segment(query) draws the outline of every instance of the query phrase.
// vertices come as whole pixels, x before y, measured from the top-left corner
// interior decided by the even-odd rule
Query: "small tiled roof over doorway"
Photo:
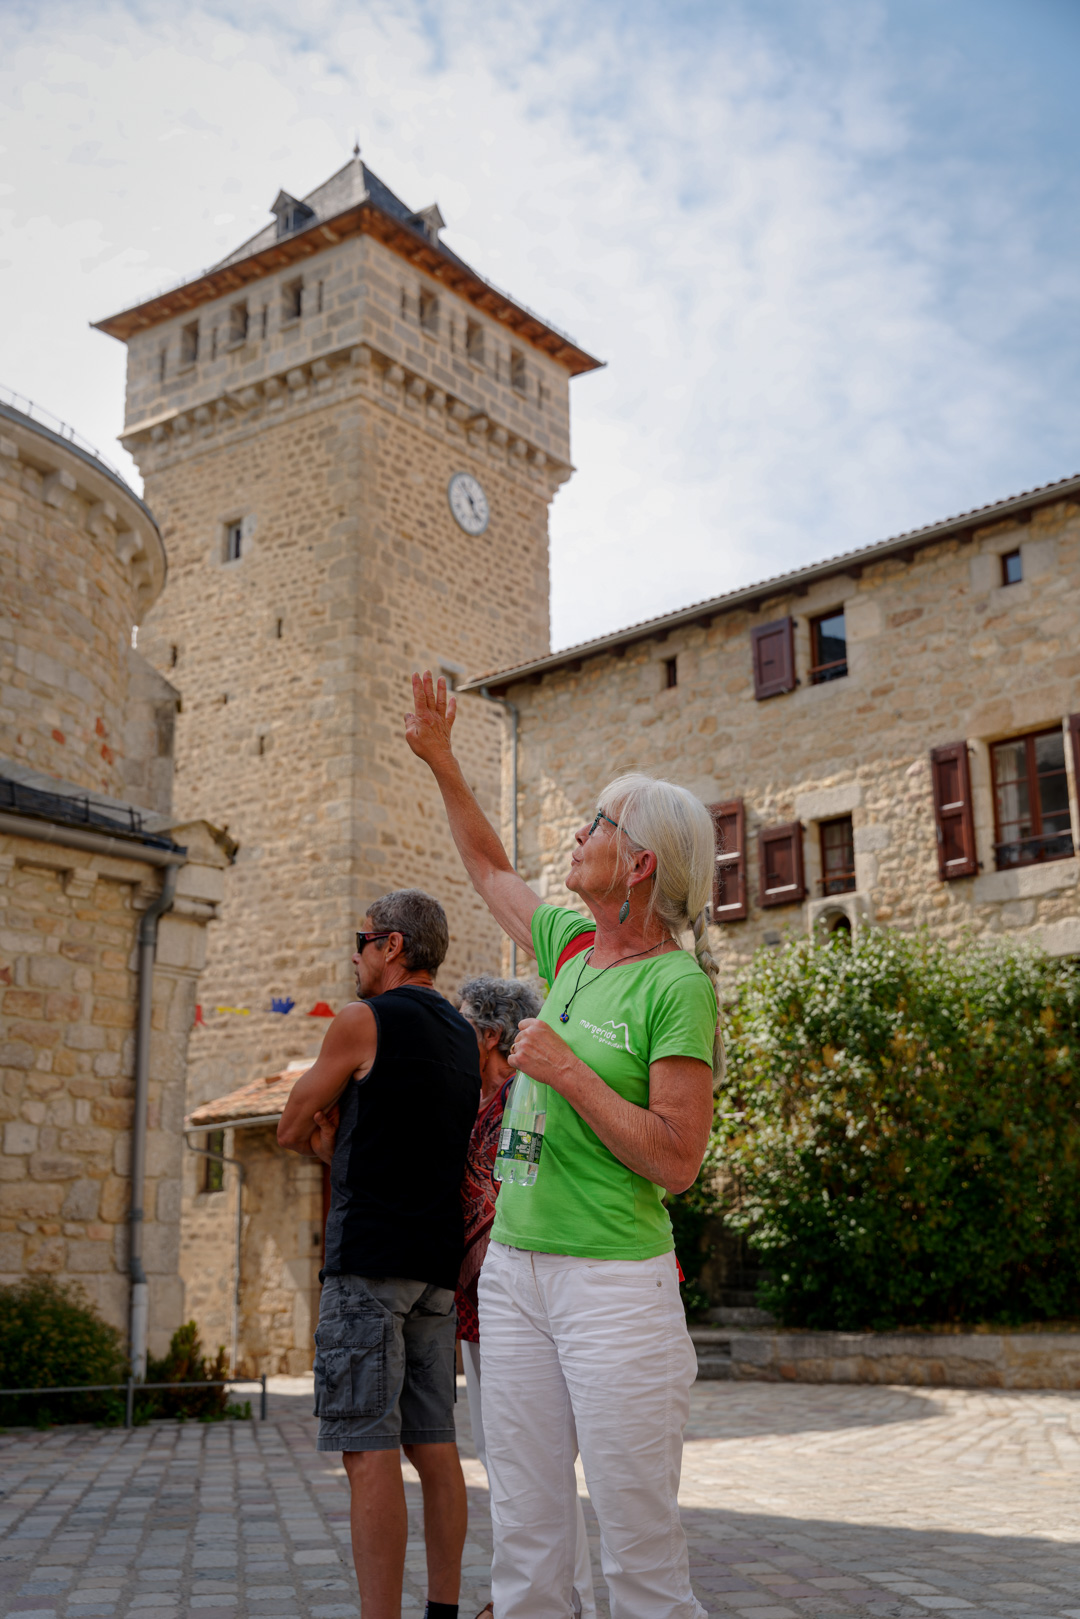
[[[284,1071],[252,1081],[232,1092],[203,1104],[191,1112],[186,1121],[186,1129],[216,1129],[237,1125],[249,1125],[257,1121],[271,1122],[281,1116],[295,1082],[312,1067],[314,1058],[291,1063]]]

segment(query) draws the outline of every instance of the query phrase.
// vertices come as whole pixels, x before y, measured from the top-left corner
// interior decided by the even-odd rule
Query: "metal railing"
[[[856,891],[856,875],[854,870],[849,868],[833,872],[818,878],[818,887],[822,896],[827,897],[831,895]]]
[[[848,672],[848,662],[846,656],[844,658],[812,666],[809,672],[812,684],[824,683],[828,681],[846,676]]]
[[[1074,854],[1074,845],[1071,830],[1063,830],[1030,835],[998,842],[993,845],[998,869],[1009,869],[1020,866],[1068,858]]]
[[[0,401],[47,429],[57,436],[67,440],[99,463],[115,477],[126,483],[123,474],[99,452],[97,448],[81,435],[71,426],[31,400],[0,383]]]
[[[56,1395],[97,1392],[119,1394],[122,1389],[125,1393],[125,1429],[134,1427],[134,1403],[136,1394],[148,1390],[207,1389],[217,1387],[231,1387],[256,1383],[260,1386],[260,1400],[259,1419],[265,1421],[267,1417],[267,1376],[263,1373],[260,1378],[236,1378],[209,1380],[147,1383],[130,1377],[123,1383],[112,1383],[104,1385],[80,1385],[26,1389],[0,1389],[0,1397],[27,1397],[51,1394]]]

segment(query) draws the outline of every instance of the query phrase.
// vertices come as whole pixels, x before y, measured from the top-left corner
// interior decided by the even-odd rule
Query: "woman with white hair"
[[[534,957],[550,990],[538,1019],[522,1021],[508,1063],[549,1088],[542,1150],[534,1185],[503,1184],[478,1290],[486,1440],[494,1537],[492,1588],[496,1619],[567,1619],[572,1610],[577,1448],[601,1531],[601,1554],[613,1619],[705,1619],[692,1592],[677,1500],[683,1437],[697,1361],[685,1326],[664,1191],[685,1191],[699,1172],[711,1126],[713,1081],[722,1059],[717,1031],[716,967],[707,948],[705,917],[715,859],[712,817],[687,790],[640,775],[621,776],[598,796],[593,817],[576,832],[566,884],[592,915],[543,904],[515,872],[459,768],[450,743],[456,700],[428,674],[413,677],[415,712],[405,720],[408,745],[437,778],[456,845],[473,884],[502,928]],[[693,956],[678,940],[692,930]]]

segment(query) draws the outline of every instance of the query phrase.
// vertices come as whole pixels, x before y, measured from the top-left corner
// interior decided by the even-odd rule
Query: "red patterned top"
[[[504,1108],[509,1090],[515,1076],[511,1075],[480,1109],[473,1127],[467,1152],[461,1192],[465,1231],[465,1252],[455,1297],[457,1313],[457,1338],[475,1343],[479,1341],[477,1290],[478,1277],[488,1246],[500,1184],[493,1179],[493,1175]]]

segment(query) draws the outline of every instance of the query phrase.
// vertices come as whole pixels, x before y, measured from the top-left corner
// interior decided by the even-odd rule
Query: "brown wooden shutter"
[[[745,848],[745,817],[743,800],[733,800],[710,806],[715,830],[715,869],[712,912],[712,921],[717,924],[744,920],[747,916],[747,894]]]
[[[931,750],[932,788],[938,850],[939,876],[943,881],[975,875],[978,869],[976,854],[967,743],[959,742]]]
[[[763,829],[758,833],[760,877],[759,902],[763,908],[800,902],[805,898],[805,890],[801,823],[797,821],[780,826]]]
[[[755,698],[760,700],[795,689],[794,620],[790,616],[753,629],[751,637]]]

